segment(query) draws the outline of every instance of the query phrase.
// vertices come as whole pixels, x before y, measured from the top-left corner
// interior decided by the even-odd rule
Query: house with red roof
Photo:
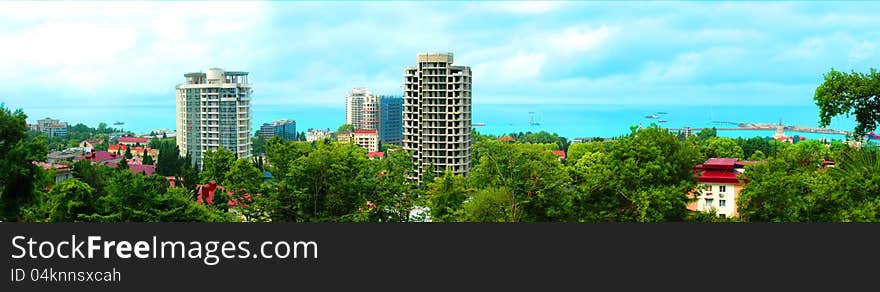
[[[122,144],[128,146],[133,146],[138,144],[142,145],[146,145],[149,141],[149,138],[133,137],[120,137],[119,140],[119,144]]]
[[[109,162],[117,162],[124,157],[121,155],[117,155],[116,153],[112,153],[107,151],[102,151],[93,151],[92,152],[76,158],[73,160],[76,161],[87,159],[91,161],[92,163],[96,163],[105,164]]]
[[[748,181],[738,176],[745,172],[745,166],[750,164],[763,163],[760,161],[740,161],[736,158],[710,158],[705,163],[694,166],[694,174],[697,178],[699,182],[699,188],[689,196],[696,200],[689,203],[687,209],[694,211],[705,212],[713,210],[720,216],[725,217],[738,217],[737,204],[738,195]]]
[[[384,156],[384,152],[378,151],[373,151],[375,152],[370,152],[366,154],[366,157],[370,159],[379,158],[377,159],[382,159]]]
[[[498,137],[497,140],[501,141],[510,142],[515,141],[515,139],[511,137]]]
[[[565,151],[561,150],[552,150],[551,152],[556,155],[558,156],[558,160],[561,161],[562,161],[566,158],[566,154]]]
[[[34,164],[39,166],[45,170],[55,170],[55,180],[54,178],[55,183],[59,183],[64,180],[71,178],[73,178],[73,174],[71,166],[62,164],[51,163],[41,162],[33,162]]]

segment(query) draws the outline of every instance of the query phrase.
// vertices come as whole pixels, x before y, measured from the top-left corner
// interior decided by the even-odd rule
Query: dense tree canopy
[[[847,73],[831,69],[831,71],[824,75],[824,82],[815,89],[814,99],[820,110],[819,115],[819,125],[824,127],[830,125],[831,119],[837,116],[854,116],[857,124],[853,132],[859,137],[864,136],[867,132],[875,130],[880,120],[880,72],[873,68],[867,73],[855,72]]]

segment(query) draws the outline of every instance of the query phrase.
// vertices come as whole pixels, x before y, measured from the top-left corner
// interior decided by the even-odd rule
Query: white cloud
[[[550,36],[547,41],[553,49],[563,53],[583,53],[591,51],[603,44],[607,42],[612,33],[608,26],[603,25],[596,28],[592,28],[585,26],[576,26],[567,28],[561,32]]]
[[[31,2],[25,3],[18,2],[5,5],[0,15],[0,51],[0,71],[16,71],[14,75],[3,75],[4,79],[12,77],[20,86],[57,88],[66,90],[75,89],[88,96],[100,91],[106,92],[171,93],[185,72],[203,70],[209,67],[225,65],[242,66],[258,58],[259,37],[268,11],[262,3],[241,3],[225,2],[212,4],[183,2],[150,3],[144,2]],[[95,103],[119,100],[118,94],[103,94],[88,100]]]

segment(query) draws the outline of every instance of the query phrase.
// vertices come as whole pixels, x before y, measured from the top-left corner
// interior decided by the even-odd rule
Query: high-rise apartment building
[[[417,57],[417,66],[404,68],[404,141],[404,148],[412,153],[413,162],[418,166],[418,180],[431,167],[438,174],[448,169],[456,174],[467,175],[471,165],[471,83],[471,68],[466,66],[453,66],[453,53],[419,53]]]
[[[296,127],[296,122],[293,120],[278,120],[271,123],[265,123],[261,126],[260,131],[260,136],[266,139],[270,139],[273,137],[277,136],[284,140],[296,140],[297,136]]]
[[[390,96],[381,96],[375,95],[365,88],[355,88],[346,95],[346,124],[351,124],[355,129],[362,130],[378,130],[380,137],[380,142],[401,145],[403,137],[402,119],[403,113],[403,98]]]
[[[379,96],[379,136],[380,142],[386,144],[401,145],[403,140],[403,105],[404,101],[402,97],[388,96]]]
[[[377,129],[378,123],[378,110],[379,105],[376,97],[370,91],[365,88],[355,88],[346,95],[346,124],[350,124],[354,126],[355,129]]]
[[[217,68],[213,68],[204,73],[185,73],[186,83],[177,86],[177,144],[182,155],[190,155],[194,163],[201,164],[203,154],[209,150],[216,150],[220,147],[231,150],[238,158],[250,158],[252,150],[251,139],[252,118],[251,103],[252,88],[247,79],[248,72],[232,71],[227,71]]]

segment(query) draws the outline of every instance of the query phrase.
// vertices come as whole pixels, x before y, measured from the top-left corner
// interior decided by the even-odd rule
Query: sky
[[[345,93],[353,87],[367,87],[377,94],[402,94],[403,67],[414,65],[418,52],[454,52],[455,64],[473,67],[473,102],[477,104],[608,104],[637,105],[664,104],[811,105],[813,93],[829,69],[865,71],[880,64],[880,2],[659,2],[291,2],[168,2],[0,2],[0,100],[8,107],[109,105],[113,107],[174,105],[174,87],[184,81],[183,74],[215,68],[250,72],[254,105],[343,105]]]

